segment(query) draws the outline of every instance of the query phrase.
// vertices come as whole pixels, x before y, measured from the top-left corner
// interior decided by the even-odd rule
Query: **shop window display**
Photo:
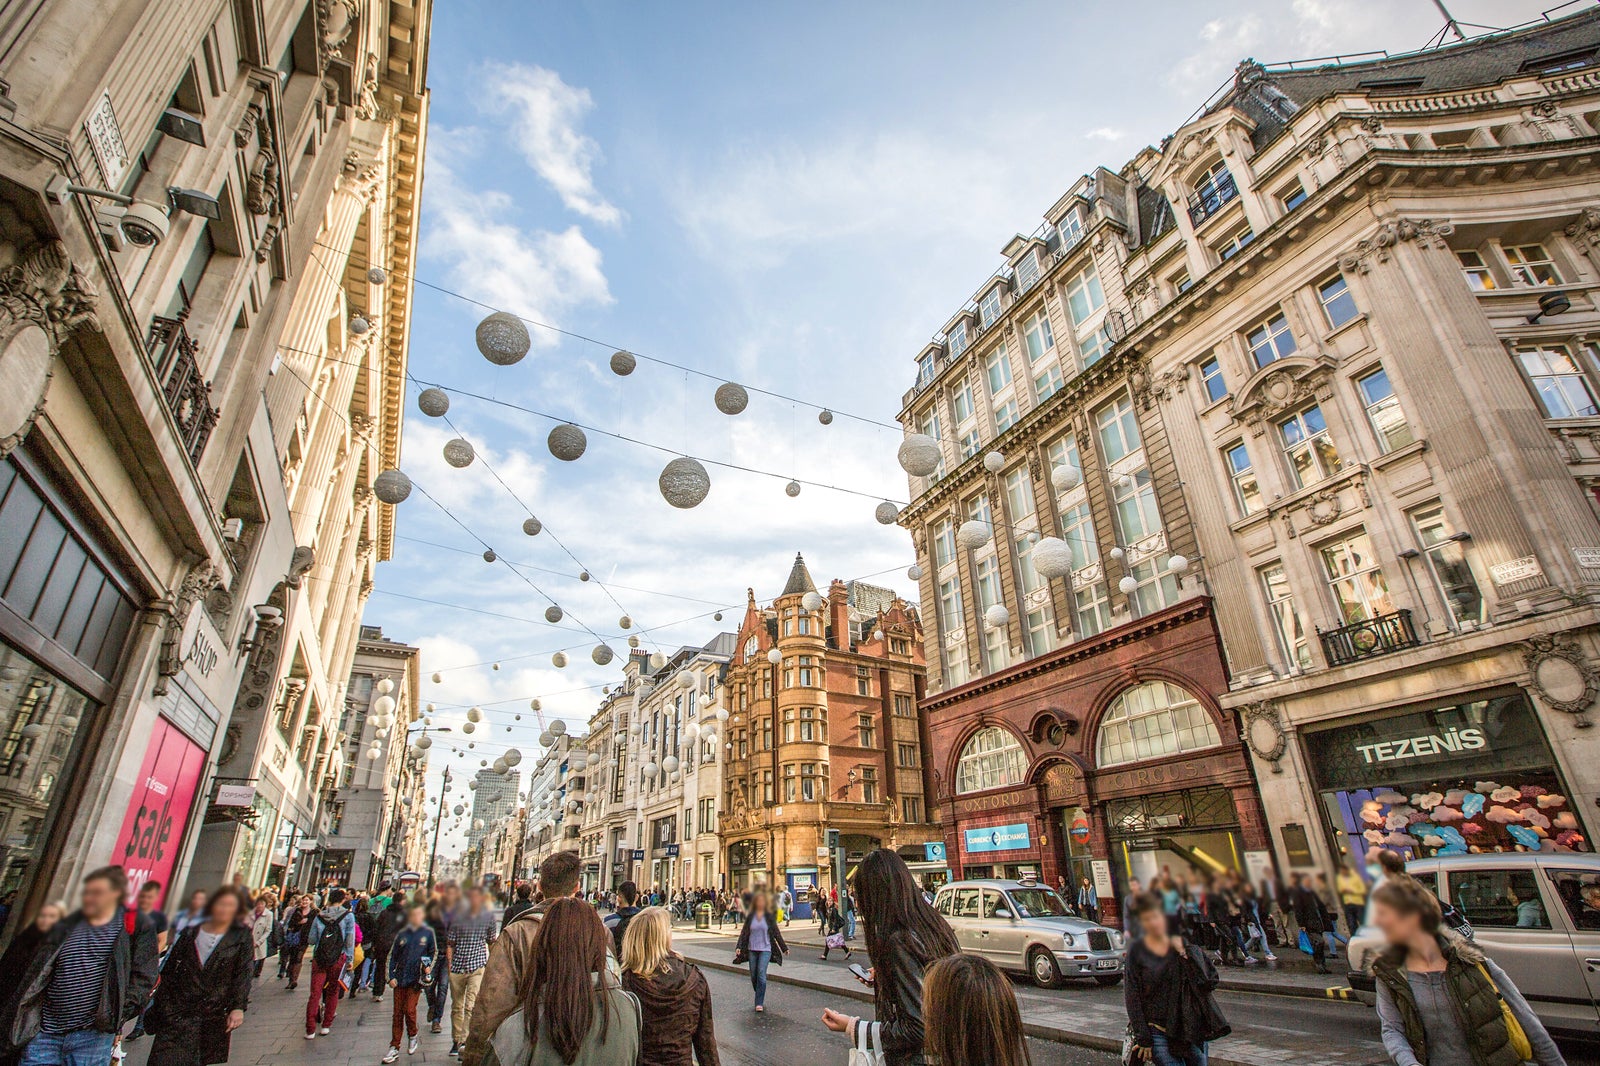
[[[1390,848],[1410,857],[1516,851],[1575,852],[1590,850],[1533,709],[1522,692],[1511,692],[1457,704],[1414,711],[1308,734],[1305,738],[1330,826],[1344,852],[1360,857],[1371,847]]]

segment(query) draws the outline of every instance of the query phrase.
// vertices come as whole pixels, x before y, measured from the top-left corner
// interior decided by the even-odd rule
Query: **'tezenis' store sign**
[[[1440,733],[1428,734],[1355,745],[1355,749],[1368,764],[1393,762],[1434,756],[1449,753],[1487,749],[1488,743],[1482,730],[1477,728],[1450,728]]]

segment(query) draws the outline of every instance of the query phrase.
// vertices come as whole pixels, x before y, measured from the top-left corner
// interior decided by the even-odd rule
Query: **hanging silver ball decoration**
[[[443,448],[443,455],[446,462],[454,468],[463,468],[468,466],[474,461],[475,453],[473,446],[463,438],[455,438],[446,442]]]
[[[1052,485],[1057,492],[1065,492],[1077,487],[1082,481],[1082,474],[1080,468],[1070,465],[1062,465],[1054,468],[1050,475]]]
[[[374,285],[382,285],[386,283],[387,279],[387,273],[382,267],[374,266],[367,271],[367,278],[369,282]]]
[[[714,621],[720,621],[724,618],[722,612],[716,612],[713,616]]]
[[[535,698],[530,701],[529,707],[532,711],[537,712],[542,709],[542,703],[540,699]]]
[[[908,579],[919,582],[923,574],[922,568],[918,565],[914,564],[908,568],[906,572]]]
[[[803,594],[801,602],[802,608],[808,612],[813,612],[817,610],[822,606],[823,600],[822,596],[813,589]]]
[[[549,450],[554,457],[567,462],[575,461],[585,453],[587,443],[586,436],[580,428],[572,424],[564,423],[552,428],[547,441]]]
[[[486,563],[494,563],[497,559],[496,553],[491,549],[486,549],[483,553],[482,557]]]
[[[881,524],[888,525],[895,524],[900,510],[892,503],[885,501],[876,506],[875,513],[876,520]]]
[[[651,653],[649,660],[649,665],[652,670],[658,670],[665,666],[666,660],[665,655],[658,651]]]
[[[627,615],[622,615],[619,619],[619,627],[624,630],[631,629],[633,624],[631,617]]]
[[[578,579],[582,582],[587,582],[591,580],[591,576],[589,572],[585,570],[579,572]]]
[[[547,607],[544,613],[547,622],[554,624],[560,622],[565,614],[560,606],[552,604],[551,606]]]
[[[515,364],[525,357],[531,347],[531,339],[526,326],[519,318],[506,312],[497,311],[485,317],[476,328],[476,343],[481,354],[492,363],[503,366]]]
[[[373,483],[373,493],[383,503],[393,505],[401,503],[409,496],[413,486],[410,478],[398,469],[387,469],[378,474]]]
[[[450,404],[448,394],[443,390],[436,387],[430,387],[421,391],[418,395],[417,401],[419,409],[426,415],[435,418],[444,416],[448,411]]]
[[[727,382],[719,385],[714,394],[714,401],[718,410],[730,416],[742,413],[748,405],[749,399],[748,393],[744,387],[736,383]]]
[[[706,498],[710,488],[710,479],[705,467],[697,460],[687,457],[679,457],[670,461],[661,472],[658,483],[661,493],[668,503],[680,509],[694,508]]]
[[[1000,604],[994,604],[986,609],[983,616],[985,625],[988,629],[1002,629],[1009,623],[1010,617],[1008,609]]]
[[[1001,453],[996,451],[992,451],[984,455],[983,461],[983,465],[986,470],[992,473],[998,472],[1003,469],[1006,463],[1006,457]]]
[[[1073,567],[1071,547],[1064,540],[1054,537],[1045,537],[1036,542],[1030,555],[1030,560],[1035,571],[1041,578],[1050,579],[1067,577]]]
[[[641,641],[637,634],[630,634],[627,640],[628,646],[632,649],[636,649],[640,647]]]
[[[824,408],[818,415],[818,422],[824,426],[829,425],[833,422],[834,418],[833,411]]]
[[[940,460],[940,452],[937,440],[929,435],[915,433],[907,436],[898,449],[897,456],[899,463],[907,473],[916,476],[927,476],[933,474],[937,468]]]
[[[531,516],[522,522],[522,528],[524,533],[529,536],[536,536],[542,529],[542,524],[538,518]]]
[[[624,350],[618,350],[610,358],[610,368],[617,376],[628,376],[636,369],[637,359],[633,354]]]
[[[796,481],[791,480],[786,484],[785,489],[786,495],[792,498],[801,494],[801,485]]]
[[[991,530],[988,523],[978,520],[970,520],[961,524],[956,533],[956,539],[958,546],[966,549],[973,550],[980,548],[989,542],[991,535]]]
[[[552,656],[552,665],[558,668],[565,668],[568,663],[568,656],[563,651],[557,651]]]
[[[364,317],[358,314],[350,319],[349,326],[349,332],[354,335],[360,336],[366,334],[371,328],[368,320]]]

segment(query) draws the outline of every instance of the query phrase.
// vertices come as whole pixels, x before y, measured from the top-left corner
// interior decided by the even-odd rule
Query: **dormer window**
[[[1197,178],[1194,184],[1194,191],[1189,203],[1189,212],[1192,224],[1197,226],[1220,211],[1239,195],[1238,186],[1223,160],[1218,160]]]
[[[962,319],[947,333],[947,342],[949,353],[952,358],[960,355],[967,347],[970,342],[966,320]]]
[[[979,313],[981,325],[986,328],[994,324],[999,318],[1001,311],[1001,304],[1000,285],[992,286],[982,297],[979,304]]]
[[[1036,253],[1031,248],[1016,265],[1016,277],[1019,293],[1029,291],[1038,280],[1040,276],[1040,268]]]
[[[931,382],[934,376],[934,356],[932,352],[927,352],[918,358],[917,363],[918,367],[917,382],[919,387],[924,386]]]
[[[1083,237],[1083,224],[1079,212],[1074,208],[1065,215],[1056,226],[1060,237],[1061,245],[1064,250],[1073,246]]]

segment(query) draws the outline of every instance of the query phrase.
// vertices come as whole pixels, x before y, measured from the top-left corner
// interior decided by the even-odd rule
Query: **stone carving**
[[[1144,365],[1137,368],[1130,374],[1130,386],[1134,399],[1147,410],[1155,407],[1158,402],[1168,399],[1181,384],[1188,379],[1189,371],[1186,363],[1152,376]]]
[[[43,410],[45,396],[53,376],[56,350],[69,334],[81,327],[101,331],[96,311],[97,293],[91,281],[74,266],[62,241],[48,241],[19,254],[15,262],[0,271],[0,387],[0,459],[8,455],[27,436]]]
[[[1369,115],[1362,118],[1359,124],[1361,129],[1366,133],[1371,135],[1375,135],[1382,132],[1383,126],[1381,119],[1374,115]]]
[[[158,676],[152,689],[154,695],[165,695],[169,687],[168,679],[180,672],[183,663],[182,635],[189,616],[198,601],[219,583],[217,573],[207,561],[192,566],[176,590],[154,605],[154,610],[164,615],[164,629],[158,665]]]
[[[383,168],[380,162],[365,159],[354,149],[347,154],[342,167],[340,186],[360,198],[366,199],[371,197],[383,175]]]
[[[1305,504],[1306,514],[1313,524],[1323,526],[1330,524],[1340,518],[1342,506],[1337,490],[1332,488],[1328,488],[1315,493]]]
[[[1554,101],[1544,100],[1533,104],[1530,110],[1534,116],[1546,120],[1555,118],[1559,113],[1559,107]]]
[[[365,120],[374,121],[388,120],[389,115],[388,110],[379,103],[379,57],[369,52],[366,57],[360,85],[358,89],[355,111],[357,117]]]
[[[261,148],[251,167],[245,196],[246,207],[254,214],[262,216],[272,214],[278,204],[278,165],[275,153],[270,148]]]
[[[1272,764],[1272,773],[1283,774],[1281,760],[1287,749],[1287,736],[1276,704],[1270,701],[1259,701],[1241,706],[1239,710],[1243,726],[1244,739],[1251,750],[1257,757]]]
[[[315,7],[319,67],[325,68],[329,60],[337,57],[356,29],[359,12],[356,0],[317,0]]]
[[[1565,228],[1565,234],[1576,242],[1583,254],[1592,256],[1596,248],[1600,246],[1600,207],[1587,207],[1580,212],[1579,217]]]
[[[1587,728],[1593,725],[1586,716],[1600,690],[1600,671],[1589,661],[1576,641],[1569,634],[1549,634],[1534,637],[1522,643],[1524,665],[1529,672],[1532,688],[1543,701],[1557,711],[1576,716],[1577,727]]]
[[[257,263],[265,263],[269,257],[281,234],[281,227],[276,219],[265,227],[260,240],[253,251]]]
[[[1262,436],[1271,421],[1281,414],[1316,400],[1322,400],[1331,396],[1333,361],[1325,356],[1310,358],[1295,356],[1270,364],[1269,368],[1244,385],[1232,402],[1231,414],[1235,421],[1247,424],[1253,435]]]
[[[259,633],[255,646],[251,651],[235,702],[236,720],[258,714],[264,716],[272,698],[286,625],[267,628]],[[278,584],[267,602],[281,610],[286,610],[288,582]]]
[[[300,545],[295,547],[291,557],[290,567],[285,582],[290,588],[301,588],[305,575],[314,567],[316,560],[314,549],[308,546]]]
[[[1366,260],[1371,257],[1381,264],[1388,261],[1390,249],[1400,242],[1416,241],[1419,247],[1449,248],[1447,238],[1455,231],[1452,223],[1442,220],[1425,219],[1417,220],[1403,218],[1396,221],[1382,224],[1374,235],[1358,242],[1353,252],[1341,258],[1340,267],[1346,270],[1366,274],[1370,268]]]

